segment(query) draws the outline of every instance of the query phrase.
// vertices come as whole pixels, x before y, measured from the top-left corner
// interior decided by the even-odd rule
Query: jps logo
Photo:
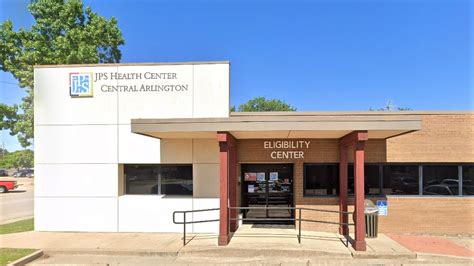
[[[92,97],[93,95],[92,76],[94,75],[91,73],[71,73],[69,74],[70,96],[73,97]]]

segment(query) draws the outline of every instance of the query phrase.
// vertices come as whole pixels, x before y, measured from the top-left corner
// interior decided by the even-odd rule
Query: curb
[[[474,257],[458,256],[441,254],[429,253],[423,253],[417,252],[417,258],[423,259],[424,258],[433,258],[446,259],[450,259],[468,261],[473,261],[474,263]]]
[[[171,252],[151,250],[142,250],[138,251],[122,250],[112,250],[90,249],[57,249],[59,250],[53,249],[44,250],[44,253],[50,255],[67,255],[71,256],[78,255],[101,255],[118,256],[122,255],[123,256],[132,256],[153,257],[177,257],[179,252]]]
[[[351,254],[354,259],[416,259],[417,257],[417,253],[413,252],[394,252],[380,253],[382,252],[377,253],[368,251],[356,251],[350,246],[349,245],[349,250]]]
[[[43,256],[43,250],[38,250],[34,252],[21,258],[14,261],[6,265],[11,266],[21,266],[33,261]]]
[[[329,252],[310,250],[295,250],[291,249],[287,250],[280,250],[276,251],[271,249],[263,249],[258,250],[252,249],[218,248],[212,248],[210,249],[203,249],[183,250],[176,252],[171,252],[151,250],[132,251],[128,250],[111,250],[89,249],[73,249],[69,250],[61,249],[60,250],[50,249],[44,250],[44,253],[48,255],[66,255],[70,256],[79,255],[90,255],[133,256],[156,257],[177,257],[188,256],[211,257],[222,256],[243,257],[256,257],[260,256],[277,257],[303,257],[332,258],[351,259],[351,253],[345,253]]]
[[[352,257],[355,259],[406,259],[414,259],[418,258],[416,253],[372,253],[366,252],[360,251],[362,252],[355,251],[351,251]]]
[[[283,257],[287,258],[296,257],[329,258],[343,258],[350,259],[352,255],[348,252],[346,253],[334,252],[330,252],[314,250],[304,249],[295,249],[279,250],[269,249],[229,248],[211,248],[209,249],[201,249],[181,250],[178,254],[178,256],[201,256],[212,257],[219,256],[240,257],[244,258],[249,257],[257,257],[261,256],[274,257]]]

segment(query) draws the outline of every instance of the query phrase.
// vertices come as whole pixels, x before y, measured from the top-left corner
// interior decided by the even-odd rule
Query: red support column
[[[229,227],[228,220],[229,216],[228,209],[228,154],[229,156],[228,147],[228,142],[219,142],[220,152],[220,213],[218,245],[227,245],[229,241]]]
[[[365,232],[364,202],[364,150],[365,142],[361,141],[356,141],[354,149],[354,171],[355,203],[355,240],[353,243],[353,248],[357,251],[366,251]]]
[[[236,206],[237,187],[236,168],[236,142],[233,136],[227,132],[218,132],[217,139],[219,143],[220,153],[219,157],[220,161],[220,213],[218,245],[226,245],[229,243],[231,236],[231,232],[234,232],[237,228],[235,221],[229,221],[230,217],[236,218],[236,210],[229,211],[229,206]]]
[[[347,212],[348,210],[348,151],[348,146],[340,145],[340,153],[339,176],[339,212]],[[339,230],[339,234],[344,235],[349,235],[349,229],[347,225],[340,224]],[[348,222],[348,215],[340,213],[339,222],[347,224]]]
[[[234,139],[230,148],[229,165],[229,206],[233,207],[237,207],[237,147]],[[238,220],[230,220],[230,231],[235,232],[238,227]],[[229,214],[231,218],[236,219],[237,217],[237,209],[231,209]]]
[[[366,251],[365,232],[364,201],[364,153],[365,143],[368,139],[368,131],[354,131],[339,139],[340,153],[341,151],[340,162],[340,200],[339,202],[341,211],[347,211],[347,150],[349,146],[354,146],[354,168],[355,206],[354,218],[355,228],[355,239],[352,243],[353,248],[357,251]],[[349,233],[348,227],[340,226],[339,232],[344,235]],[[345,223],[348,222],[347,216],[341,214],[340,221]]]

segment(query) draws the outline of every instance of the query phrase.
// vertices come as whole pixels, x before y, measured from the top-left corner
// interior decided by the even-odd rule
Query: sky
[[[473,66],[473,0],[377,0],[255,1],[180,1],[137,0],[133,1],[85,0],[85,5],[91,6],[94,11],[107,18],[115,17],[125,40],[121,62],[217,61],[226,60],[231,61],[231,105],[237,105],[257,96],[280,99],[303,111],[366,110],[385,106],[389,100],[399,107],[406,107],[416,110],[474,110]],[[9,19],[13,21],[15,28],[28,28],[35,22],[27,10],[28,0],[0,0],[0,22]],[[7,104],[20,103],[25,92],[16,86],[17,81],[8,73],[0,73],[0,101]],[[1,136],[7,150],[21,149],[16,139],[3,131]]]

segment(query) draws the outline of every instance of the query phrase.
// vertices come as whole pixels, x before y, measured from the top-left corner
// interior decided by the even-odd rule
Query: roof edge
[[[368,116],[375,115],[379,116],[381,115],[385,115],[389,116],[394,115],[400,116],[401,115],[421,115],[460,114],[466,115],[470,114],[474,114],[474,110],[419,110],[415,111],[304,111],[300,112],[298,111],[260,112],[230,112],[230,116],[238,117],[239,116],[311,116],[315,115],[322,116],[335,116],[358,115],[364,115]]]
[[[92,64],[69,64],[47,65],[35,65],[34,68],[55,68],[78,67],[103,67],[126,66],[148,66],[171,65],[196,65],[219,64],[230,64],[230,60],[225,60],[223,61],[194,61],[172,62],[151,62],[129,63],[114,63]]]

